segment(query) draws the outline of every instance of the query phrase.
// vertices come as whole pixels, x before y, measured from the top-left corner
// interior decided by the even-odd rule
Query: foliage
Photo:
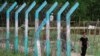
[[[100,1],[98,0],[83,0],[85,1],[81,0],[68,0],[70,3],[70,7],[74,5],[76,1],[78,1],[80,5],[79,6],[78,10],[76,10],[72,17],[72,20],[76,20],[76,21],[80,19],[81,20],[95,20],[95,21],[99,19],[100,21]],[[26,2],[28,4],[32,3],[33,0],[1,0],[0,3],[1,4],[5,2],[3,1],[6,1],[10,3],[15,2],[13,1],[17,1],[19,5],[20,4],[23,4],[21,3]],[[62,5],[63,4],[67,1],[65,0],[51,0],[53,1],[49,0],[45,0],[49,3],[47,4],[52,4],[56,1],[60,4]],[[44,0],[34,0],[38,3],[36,4],[41,4]]]

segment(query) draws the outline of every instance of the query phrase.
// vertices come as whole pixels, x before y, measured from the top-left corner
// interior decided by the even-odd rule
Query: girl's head
[[[83,32],[83,37],[86,37],[86,32]]]

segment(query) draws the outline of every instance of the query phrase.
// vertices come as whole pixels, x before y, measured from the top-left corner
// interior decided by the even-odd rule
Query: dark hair
[[[85,32],[81,33],[83,34],[87,33]]]

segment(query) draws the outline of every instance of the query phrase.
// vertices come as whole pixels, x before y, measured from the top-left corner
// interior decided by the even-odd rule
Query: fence
[[[47,28],[45,28],[46,30],[46,37],[45,46],[46,44],[45,50],[46,56],[50,56],[51,52],[50,36],[50,19],[52,22],[53,16],[51,15],[54,10],[56,10],[57,6],[59,6],[57,2],[54,3],[45,13],[46,13],[44,19],[43,17],[43,21],[40,23],[39,24],[39,19],[42,19],[38,17],[41,15],[39,15],[40,11],[44,10],[43,9],[47,4],[47,2],[45,1],[38,7],[37,8],[35,11],[35,29],[33,35],[30,37],[34,37],[34,39],[29,39],[28,32],[29,34],[28,30],[29,16],[31,14],[29,14],[34,7],[36,6],[36,2],[34,1],[33,3],[26,7],[26,3],[24,3],[20,6],[17,5],[17,2],[15,2],[9,7],[8,8],[7,10],[6,8],[6,28],[5,26],[6,30],[6,38],[5,40],[6,44],[5,46],[7,51],[9,51],[13,46],[16,53],[19,52],[17,51],[23,49],[23,51],[25,54],[25,56],[27,56],[29,52],[33,52],[34,54],[32,55],[37,56],[42,56],[42,48],[40,44],[41,43],[40,40],[40,33],[44,26]],[[70,31],[71,33],[70,28],[71,30],[70,24],[71,16],[76,9],[79,5],[79,4],[77,1],[74,5],[70,10],[68,10],[69,2],[65,2],[65,4],[61,7],[57,13],[57,17],[56,15],[57,21],[57,28],[56,26],[57,30],[56,32],[57,36],[56,45],[57,52],[55,52],[56,54],[56,56],[61,56],[61,40],[60,36],[61,28],[61,15],[67,8],[68,11],[66,14],[65,28],[67,40],[66,43],[67,45],[66,56],[71,56],[71,42],[70,38],[71,36]],[[24,38],[22,38],[22,39],[24,43],[25,44],[21,44],[19,47],[18,41],[21,39],[19,39],[19,35],[18,32],[22,32],[18,29],[20,28],[19,25],[19,19],[22,19],[18,17],[20,16],[19,14],[23,9],[27,9],[24,11],[25,13],[24,17],[25,15],[24,27],[22,27],[26,30],[23,32]],[[11,32],[10,27],[10,22],[11,14],[10,14],[15,8],[15,12],[14,16],[15,14],[14,18],[15,20],[14,24],[15,28],[12,31],[14,32]],[[5,2],[0,8],[0,14],[7,5],[9,3]],[[13,41],[10,42],[10,38],[11,40],[10,36],[11,34],[15,36],[13,36]],[[33,44],[34,42],[34,46],[33,47],[29,47],[30,44],[28,44],[29,41],[29,43]],[[13,43],[14,45],[11,44]],[[23,45],[25,46],[20,46]],[[22,43],[21,41],[20,43]]]

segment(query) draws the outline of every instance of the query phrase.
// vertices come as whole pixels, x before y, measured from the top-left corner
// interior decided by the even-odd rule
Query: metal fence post
[[[66,31],[67,35],[66,33],[67,38],[66,36],[67,42],[67,47],[66,56],[71,56],[71,46],[70,33],[70,22],[72,13],[74,12],[79,5],[79,3],[77,1],[71,9],[70,9],[66,15]]]
[[[39,13],[47,4],[47,2],[45,0],[40,7],[39,5],[39,8],[36,10],[35,15],[35,33],[37,31],[39,24]],[[41,49],[40,42],[38,38],[40,37],[38,33],[36,33],[35,36],[35,51],[34,56],[41,56]]]
[[[61,37],[60,39],[61,35],[61,33],[60,35],[61,31],[61,21],[60,23],[61,19],[61,15],[64,10],[68,7],[69,3],[70,2],[66,2],[61,8],[58,12],[57,15],[57,50],[56,54],[57,56],[61,56]]]
[[[10,47],[9,44],[10,44],[9,42],[10,34],[10,12],[14,9],[17,4],[17,2],[14,2],[7,11],[6,14],[6,40],[7,38],[6,45],[7,52]]]
[[[21,11],[26,5],[26,3],[23,3],[21,7],[19,7],[19,8],[15,13],[15,39],[14,46],[15,52],[18,52],[18,15]]]
[[[25,33],[24,38],[25,36],[24,44],[25,46],[24,45],[25,49],[24,47],[25,56],[29,55],[28,54],[28,15],[29,13],[36,4],[35,0],[28,8],[25,12],[25,30],[24,35]]]

